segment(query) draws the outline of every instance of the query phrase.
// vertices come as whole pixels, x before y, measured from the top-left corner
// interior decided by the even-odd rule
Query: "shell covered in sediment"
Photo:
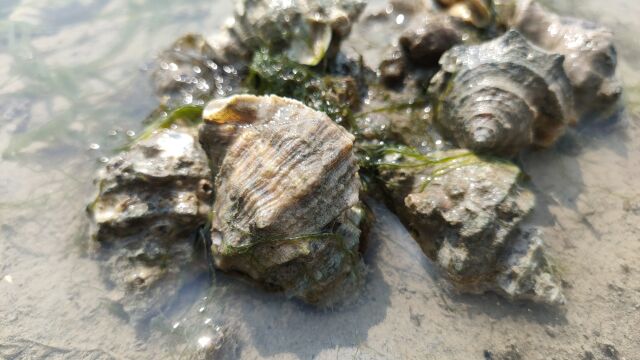
[[[617,57],[614,45],[614,34],[609,29],[589,21],[567,17],[562,17],[549,11],[535,1],[529,0],[511,0],[516,3],[514,13],[509,23],[511,27],[515,28],[533,43],[550,52],[565,55],[564,69],[573,87],[576,109],[579,118],[602,118],[618,110],[619,101],[622,93],[622,87],[615,75]]]
[[[394,206],[401,220],[412,232],[426,255],[433,259],[456,288],[463,292],[480,293],[493,290],[511,299],[527,299],[550,304],[562,303],[564,299],[559,280],[544,252],[543,242],[538,231],[528,226],[527,217],[535,205],[535,195],[523,186],[520,170],[512,163],[484,158],[466,150],[453,150],[423,155],[408,149],[389,154],[379,168]]]
[[[361,0],[295,0],[291,1],[273,0],[243,0],[237,2],[234,19],[227,28],[224,40],[229,48],[234,48],[236,53],[248,56],[255,50],[266,47],[272,50],[283,51],[293,60],[306,65],[316,65],[323,59],[332,43],[336,43],[349,34],[353,23],[364,9],[365,3]]]
[[[511,156],[530,145],[549,146],[563,133],[567,125],[575,122],[572,89],[563,67],[564,56],[547,53],[532,45],[518,31],[510,31],[496,39],[479,45],[456,46],[443,55],[440,61],[442,69],[432,80],[429,90],[435,102],[436,120],[447,134],[457,142],[459,146],[485,153]]]
[[[359,183],[357,162],[353,152],[354,137],[343,128],[331,121],[326,114],[316,111],[295,100],[273,96],[240,95],[212,101],[205,109],[200,138],[210,157],[212,166],[219,170],[215,183],[216,198],[214,203],[211,234],[213,256],[217,267],[224,270],[238,270],[261,282],[313,303],[321,302],[319,294],[330,290],[361,271],[362,264],[357,252],[360,232],[353,230],[348,237],[340,234],[348,223],[356,230],[364,216],[350,216],[358,207]]]

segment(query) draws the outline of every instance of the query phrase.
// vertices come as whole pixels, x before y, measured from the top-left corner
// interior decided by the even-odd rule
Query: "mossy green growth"
[[[280,54],[273,54],[266,50],[259,50],[255,54],[249,68],[249,72],[245,82],[248,92],[258,95],[264,95],[271,94],[295,99],[314,109],[325,113],[333,120],[351,130],[354,128],[353,112],[359,105],[359,90],[355,79],[348,76],[333,76],[319,67],[312,67],[299,64]]]
[[[468,150],[460,149],[448,151],[441,151],[425,154],[421,153],[417,149],[401,145],[384,145],[363,149],[367,152],[366,161],[360,165],[374,174],[396,170],[412,173],[423,173],[424,177],[420,190],[422,191],[435,179],[445,175],[457,169],[469,166],[501,166],[522,176],[524,175],[517,166],[509,161],[498,158],[480,155]]]

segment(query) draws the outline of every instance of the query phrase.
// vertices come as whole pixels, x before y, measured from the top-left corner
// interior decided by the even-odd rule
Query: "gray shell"
[[[454,286],[462,292],[479,293],[492,290],[512,300],[527,299],[542,303],[557,304],[564,302],[560,282],[544,253],[543,243],[537,231],[526,226],[527,216],[533,209],[535,202],[534,194],[522,186],[520,169],[510,163],[482,158],[466,150],[453,150],[422,155],[417,154],[409,156],[406,150],[398,154],[387,157],[386,162],[380,165],[382,175],[400,219],[412,232],[426,255],[435,261]]]
[[[123,295],[124,309],[147,315],[163,306],[170,293],[178,291],[180,280],[189,269],[197,269],[196,263],[204,257],[194,257],[193,238],[198,227],[206,224],[212,199],[211,174],[204,151],[200,148],[193,129],[180,129],[174,130],[160,130],[148,138],[133,144],[130,149],[113,158],[97,175],[96,183],[99,190],[95,200],[88,208],[90,217],[93,222],[93,234],[99,248],[95,253],[103,262],[105,276]]]
[[[241,80],[238,67],[234,64],[222,61],[218,51],[214,50],[201,35],[189,34],[178,39],[167,49],[159,54],[152,71],[151,78],[156,93],[160,100],[161,104],[171,109],[179,106],[191,104],[202,105],[211,98],[228,96],[236,90]]]
[[[349,34],[353,23],[364,9],[365,3],[361,0],[295,0],[291,1],[273,0],[243,0],[237,2],[234,18],[227,27],[221,38],[217,42],[236,58],[243,58],[248,59],[255,50],[264,47],[278,51],[283,51],[293,60],[306,65],[316,65],[322,60],[332,44],[336,44]]]
[[[219,169],[215,184],[216,198],[213,206],[212,231],[212,251],[216,266],[223,270],[236,270],[247,274],[258,281],[311,303],[329,304],[334,302],[340,289],[351,288],[360,281],[363,266],[357,251],[360,237],[359,225],[365,217],[358,200],[359,186],[358,169],[353,150],[354,137],[341,127],[332,122],[325,114],[314,110],[297,101],[275,96],[238,95],[230,98],[215,100],[208,105],[204,113],[205,123],[200,130],[200,138],[210,157],[212,166]]]
[[[566,17],[561,17],[547,10],[537,3],[530,0],[519,0],[517,5],[515,13],[509,25],[521,32],[528,39],[535,44],[550,52],[565,55],[564,69],[573,87],[576,108],[579,118],[604,118],[619,109],[622,87],[615,75],[617,57],[614,45],[614,35],[609,29],[588,21]]]
[[[496,39],[479,45],[455,47],[443,55],[440,61],[442,69],[432,80],[429,91],[435,102],[436,120],[447,134],[457,142],[459,146],[490,154],[512,156],[530,145],[549,146],[563,133],[567,125],[575,122],[571,85],[563,69],[564,56],[545,53],[532,45],[516,31],[510,31]]]

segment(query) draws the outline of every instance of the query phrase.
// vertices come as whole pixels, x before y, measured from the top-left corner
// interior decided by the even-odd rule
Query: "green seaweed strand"
[[[188,126],[193,126],[199,124],[202,120],[203,107],[198,105],[186,105],[175,109],[170,114],[165,117],[161,117],[151,122],[142,132],[121,150],[126,150],[133,144],[146,139],[153,135],[157,130],[170,128],[173,125],[181,122]]]

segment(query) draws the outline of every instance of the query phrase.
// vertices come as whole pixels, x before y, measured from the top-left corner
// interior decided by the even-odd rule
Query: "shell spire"
[[[564,56],[545,52],[532,45],[518,32],[513,30],[492,41],[478,45],[455,47],[444,54],[440,61],[442,69],[433,79],[430,86],[430,92],[436,101],[437,121],[449,136],[461,146],[484,153],[511,156],[530,145],[549,146],[562,134],[567,125],[575,123],[575,116],[573,112],[573,100],[570,83],[563,69]]]

